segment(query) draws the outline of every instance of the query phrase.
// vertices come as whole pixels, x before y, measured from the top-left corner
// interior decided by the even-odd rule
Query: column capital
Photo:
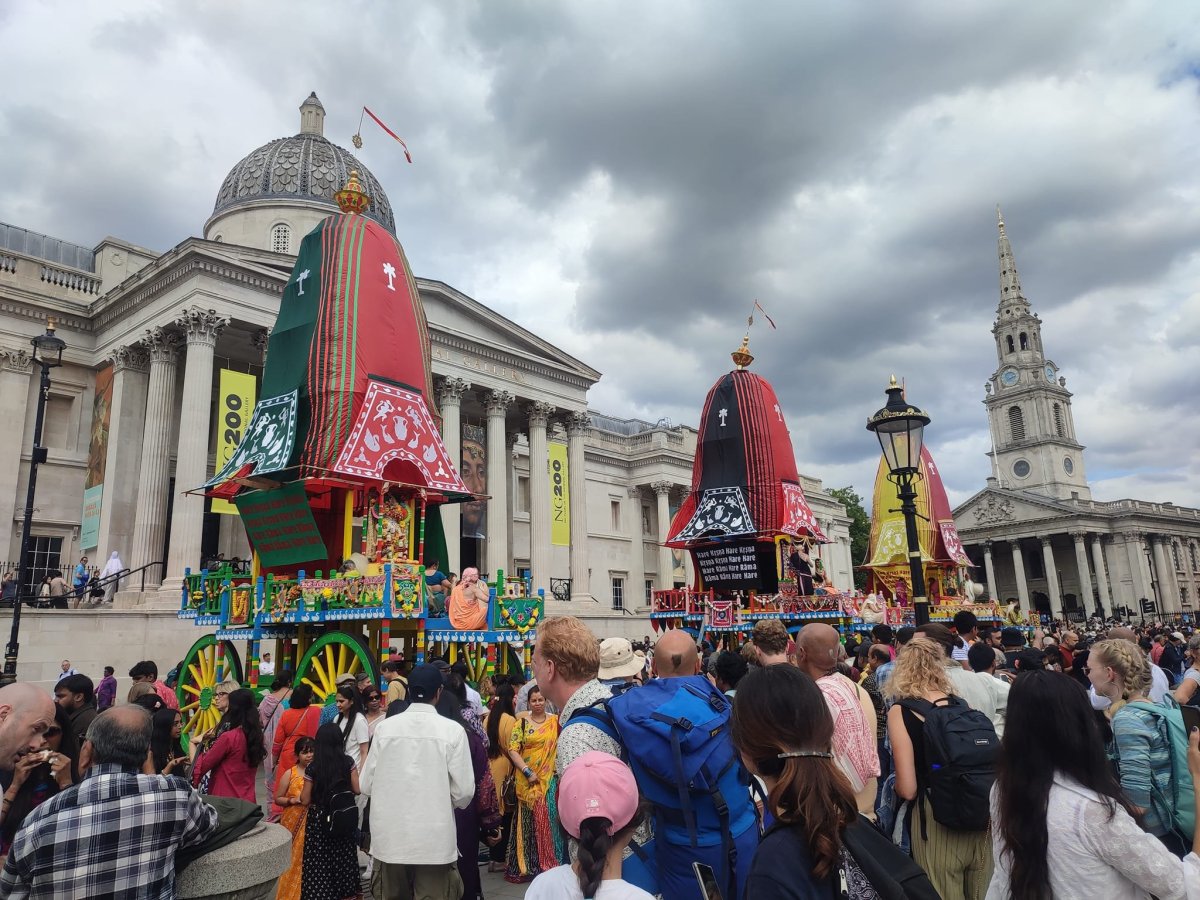
[[[447,377],[440,380],[436,387],[438,404],[442,407],[447,406],[460,406],[463,397],[471,386],[467,381],[458,377]]]
[[[32,369],[32,355],[24,349],[2,349],[0,353],[0,366],[6,371],[11,371],[21,374],[29,374]]]
[[[125,370],[137,373],[145,373],[149,371],[150,357],[149,351],[144,347],[137,345],[122,345],[115,348],[107,355],[113,366],[114,374]]]
[[[991,555],[993,546],[1004,542],[988,538],[981,542],[981,545],[986,555]]]
[[[502,390],[493,390],[486,395],[485,401],[488,417],[497,416],[502,417],[515,399],[515,395],[510,392]]]
[[[591,425],[590,416],[585,412],[571,412],[564,417],[569,436],[582,436],[590,429]]]
[[[146,331],[143,341],[149,355],[151,364],[164,364],[175,365],[178,347],[180,343],[180,335],[173,330],[162,327],[154,327]]]
[[[1148,535],[1148,536],[1153,546],[1161,546],[1164,544],[1165,536],[1161,534],[1153,533]]]
[[[637,485],[628,486],[628,494],[630,498],[640,500],[643,496],[643,492],[641,487]]]
[[[1044,549],[1050,547],[1052,542],[1052,536],[1046,535],[1039,535],[1038,539]]]
[[[269,341],[272,331],[271,327],[267,327],[255,331],[251,336],[251,341],[254,347],[259,350],[262,355],[265,364]]]
[[[1132,542],[1140,542],[1144,535],[1138,531],[1126,531],[1122,532],[1122,536],[1127,543]]]
[[[531,427],[541,426],[543,429],[547,426],[549,419],[555,408],[552,404],[541,401],[532,401],[527,405],[526,410],[528,418],[528,422]]]
[[[650,487],[654,490],[657,495],[669,495],[675,487],[675,483],[668,481],[658,481],[651,483]]]
[[[194,307],[185,311],[175,320],[175,324],[185,331],[187,344],[214,347],[220,334],[229,323],[229,318],[218,314],[215,310],[205,310],[198,307]]]
[[[1076,543],[1080,544],[1084,543],[1089,533],[1085,530],[1077,530],[1070,532],[1071,536]]]

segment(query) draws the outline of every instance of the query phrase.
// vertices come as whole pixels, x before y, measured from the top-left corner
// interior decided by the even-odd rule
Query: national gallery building
[[[67,347],[62,368],[52,369],[43,440],[49,458],[39,468],[30,552],[34,584],[56,567],[68,574],[81,555],[98,567],[116,550],[127,567],[144,569],[145,593],[121,596],[125,605],[175,607],[183,571],[213,559],[245,560],[251,553],[237,515],[194,492],[226,459],[257,397],[269,335],[302,238],[336,207],[332,198],[354,169],[373,202],[367,214],[396,233],[387,193],[364,165],[323,136],[324,110],[314,93],[302,104],[300,133],[263,144],[234,165],[217,190],[215,205],[201,232],[161,254],[109,236],[90,249],[0,223],[0,423],[0,520],[8,524],[6,569],[16,570],[33,438],[39,368],[30,358],[30,342],[53,319]],[[417,278],[432,341],[432,366],[445,443],[471,490],[490,499],[442,509],[450,559],[439,561],[443,570],[530,573],[534,583],[582,614],[622,617],[647,610],[649,591],[689,581],[691,564],[661,545],[672,515],[689,488],[697,434],[692,428],[597,413],[588,408],[588,391],[602,373],[445,283]],[[820,550],[834,585],[850,585],[852,564],[846,511],[811,478],[802,481],[820,528],[835,542]],[[124,588],[138,592],[144,576],[139,572]],[[693,398],[698,413],[707,381]]]

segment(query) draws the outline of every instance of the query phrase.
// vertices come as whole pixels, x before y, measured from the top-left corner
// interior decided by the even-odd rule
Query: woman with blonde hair
[[[1151,674],[1148,659],[1138,646],[1126,639],[1109,639],[1091,647],[1087,665],[1088,675],[1097,693],[1112,701],[1105,714],[1110,718],[1113,735],[1113,751],[1118,767],[1120,783],[1126,798],[1141,816],[1144,829],[1159,838],[1175,855],[1182,857],[1187,849],[1184,839],[1173,830],[1169,812],[1154,802],[1154,795],[1174,797],[1170,748],[1160,723],[1161,717],[1150,700]]]
[[[887,714],[887,729],[892,748],[897,796],[913,802],[912,850],[914,859],[925,871],[943,900],[983,900],[994,868],[988,830],[969,831],[951,829],[935,819],[927,794],[931,763],[926,758],[924,735],[925,716],[902,701],[916,701],[936,707],[955,707],[966,704],[956,694],[946,669],[944,652],[940,643],[918,634],[895,660],[895,667],[886,687],[887,694],[896,701]]]

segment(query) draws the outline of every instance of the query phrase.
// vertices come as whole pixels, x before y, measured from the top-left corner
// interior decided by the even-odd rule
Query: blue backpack
[[[1171,772],[1169,795],[1165,795],[1159,788],[1156,780],[1152,778],[1152,801],[1163,822],[1179,834],[1189,843],[1192,839],[1196,828],[1193,782],[1187,765],[1188,737],[1180,706],[1169,692],[1163,698],[1159,705],[1144,701],[1133,701],[1126,705],[1151,713],[1169,749]]]
[[[651,680],[647,685],[631,688],[597,705],[576,710],[568,725],[586,721],[620,743],[643,796],[653,804],[656,837],[673,845],[695,847],[725,845],[728,857],[733,855],[733,838],[758,822],[749,791],[750,779],[732,743],[730,735],[731,702],[702,675]]]

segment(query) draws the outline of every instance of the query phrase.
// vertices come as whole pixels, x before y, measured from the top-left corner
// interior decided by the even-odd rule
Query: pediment
[[[542,338],[503,316],[474,299],[443,282],[418,277],[416,280],[431,331],[454,335],[484,346],[540,362],[555,368],[564,369],[591,383],[598,381],[601,373]]]
[[[1053,518],[1063,515],[1065,510],[1058,502],[1050,498],[1041,499],[1028,494],[992,488],[987,488],[972,497],[954,510],[952,515],[959,530],[971,530]]]

